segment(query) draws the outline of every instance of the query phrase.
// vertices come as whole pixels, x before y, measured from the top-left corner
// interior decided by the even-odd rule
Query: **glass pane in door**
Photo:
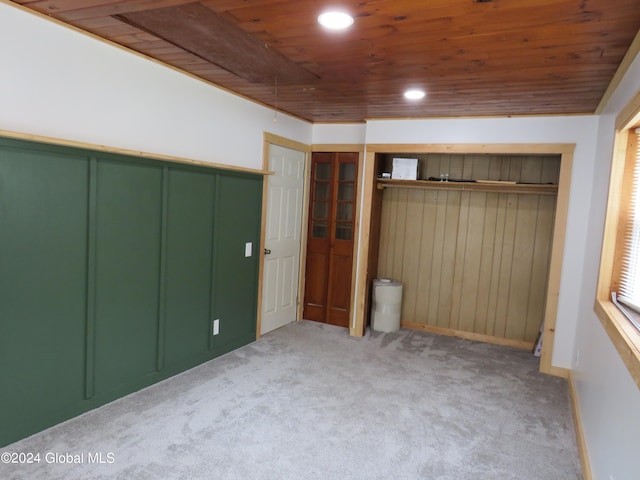
[[[335,236],[336,240],[352,240],[352,224],[350,223],[338,222],[336,225],[336,232]]]
[[[313,219],[327,219],[329,212],[329,206],[328,202],[323,202],[315,201],[313,205]]]
[[[347,201],[354,201],[354,183],[340,183],[338,189],[338,200]]]
[[[336,219],[338,220],[351,221],[353,218],[353,203],[338,203],[337,208],[336,215]]]
[[[328,238],[328,222],[324,221],[312,221],[312,238]]]
[[[331,180],[331,164],[327,163],[317,163],[316,166],[314,180]]]
[[[314,200],[329,200],[330,185],[329,183],[319,182],[315,182]]]
[[[339,181],[355,181],[355,167],[356,167],[354,163],[339,163]]]

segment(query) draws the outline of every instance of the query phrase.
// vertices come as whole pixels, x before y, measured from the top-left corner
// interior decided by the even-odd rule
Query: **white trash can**
[[[386,279],[374,279],[373,284],[371,322],[372,329],[379,332],[390,333],[399,330],[400,326],[402,295],[402,283],[391,279]]]

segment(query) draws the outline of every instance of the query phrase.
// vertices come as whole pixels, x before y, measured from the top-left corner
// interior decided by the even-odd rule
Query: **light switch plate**
[[[213,332],[212,332],[214,336],[219,334],[219,319],[215,319],[213,322]]]
[[[252,242],[247,242],[245,245],[245,257],[251,257],[252,255]]]

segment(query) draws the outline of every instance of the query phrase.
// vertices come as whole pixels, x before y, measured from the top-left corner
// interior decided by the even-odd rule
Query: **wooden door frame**
[[[358,269],[359,241],[362,233],[361,228],[362,194],[361,194],[364,181],[364,176],[365,144],[313,144],[311,147],[311,152],[319,152],[358,153],[356,191],[353,250],[352,275],[350,294],[349,332],[351,336],[362,336],[358,327],[358,322],[356,314],[357,275]],[[309,207],[309,200],[307,197],[305,206],[308,213]],[[306,246],[306,236],[304,240]],[[308,180],[310,185],[310,177]]]
[[[368,261],[371,238],[371,228],[373,197],[375,186],[375,156],[380,153],[439,154],[492,154],[515,155],[530,154],[534,155],[551,154],[559,155],[561,160],[553,235],[544,319],[544,338],[540,363],[540,372],[567,378],[569,369],[553,366],[552,361],[563,258],[564,252],[572,167],[575,144],[367,144],[361,177],[364,183],[361,197],[362,203],[360,222],[361,236],[357,259],[353,264],[357,264],[354,322],[350,333],[355,336],[363,336],[365,331]]]
[[[256,339],[260,339],[261,333],[263,296],[264,253],[266,238],[266,223],[268,199],[268,182],[269,176],[274,174],[269,168],[270,146],[275,145],[305,153],[305,170],[303,184],[303,201],[300,240],[300,257],[299,266],[296,321],[302,320],[302,304],[301,300],[303,295],[306,251],[309,194],[311,146],[267,132],[263,132],[263,156],[262,171],[266,172],[263,179],[261,226],[259,253],[260,254],[259,271],[256,331]]]

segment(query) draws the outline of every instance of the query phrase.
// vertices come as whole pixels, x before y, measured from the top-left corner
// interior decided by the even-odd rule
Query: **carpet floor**
[[[522,350],[407,330],[385,334],[371,331],[362,339],[350,337],[345,329],[303,320],[267,334],[258,341],[164,381],[1,449],[5,452],[40,453],[40,463],[22,465],[0,464],[0,478],[13,480],[200,479],[244,480],[261,479],[336,479],[567,480],[582,479],[566,380],[539,374],[537,358]]]

